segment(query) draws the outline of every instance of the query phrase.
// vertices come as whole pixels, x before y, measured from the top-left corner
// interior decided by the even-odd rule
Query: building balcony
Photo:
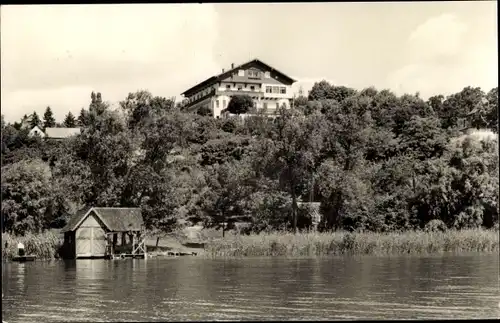
[[[212,90],[208,93],[202,96],[197,99],[195,99],[190,102],[186,104],[186,108],[188,109],[193,106],[202,101],[205,100],[210,97],[216,94],[215,88],[214,90]]]
[[[264,92],[255,90],[254,91],[250,90],[239,90],[229,89],[225,89],[223,90],[217,90],[216,93],[218,95],[225,95],[229,96],[238,95],[247,95],[254,98],[263,98],[264,96]]]

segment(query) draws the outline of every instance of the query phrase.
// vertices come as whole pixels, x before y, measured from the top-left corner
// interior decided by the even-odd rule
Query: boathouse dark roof
[[[137,231],[141,231],[144,225],[141,209],[139,208],[129,208],[95,207],[88,207],[79,211],[69,220],[67,224],[62,230],[62,232],[75,231],[78,227],[92,211],[96,214],[109,231],[118,232]]]

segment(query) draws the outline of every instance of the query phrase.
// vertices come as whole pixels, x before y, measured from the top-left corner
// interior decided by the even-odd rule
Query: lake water
[[[253,258],[222,260],[209,260],[195,257],[137,260],[89,260],[19,263],[4,263],[2,272],[4,296],[2,302],[3,320],[9,322],[140,321],[225,320],[316,320],[349,319],[442,319],[465,318],[500,318],[499,256],[495,254],[471,254],[469,255],[374,257],[346,257],[295,259],[273,258]]]

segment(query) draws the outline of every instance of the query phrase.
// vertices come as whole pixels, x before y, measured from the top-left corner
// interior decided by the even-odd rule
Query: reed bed
[[[25,247],[25,253],[28,255],[35,255],[39,259],[51,259],[58,258],[60,249],[63,241],[60,235],[51,231],[45,231],[44,233],[38,234],[33,234],[29,233],[24,236],[17,236],[6,233],[2,233],[2,260],[9,260],[18,255],[17,245],[21,241]]]
[[[323,233],[311,232],[294,234],[281,232],[250,235],[238,235],[209,241],[205,246],[205,255],[212,258],[223,257],[249,257],[272,256],[292,257],[311,256],[344,255],[382,255],[452,253],[469,252],[499,252],[499,232],[495,230],[487,230],[475,229],[469,230],[438,232],[430,232],[416,231],[400,233],[357,233],[339,232]]]

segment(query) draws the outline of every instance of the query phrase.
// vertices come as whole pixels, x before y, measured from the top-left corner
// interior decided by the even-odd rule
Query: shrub
[[[426,232],[443,232],[447,230],[447,226],[446,225],[443,221],[438,219],[435,219],[430,221],[425,225],[424,230]]]

